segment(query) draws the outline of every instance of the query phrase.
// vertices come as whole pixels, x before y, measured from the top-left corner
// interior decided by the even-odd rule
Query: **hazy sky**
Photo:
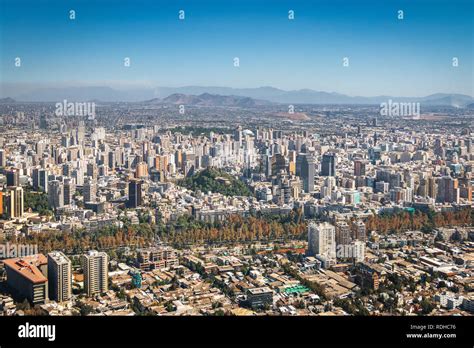
[[[306,0],[218,0],[127,0],[113,1],[67,0],[57,1],[35,0],[0,0],[0,78],[3,83],[45,83],[53,85],[69,84],[122,85],[183,86],[187,85],[245,87],[273,86],[284,89],[300,89],[305,88],[356,95],[371,96],[375,95],[420,96],[439,92],[473,94],[474,0]],[[185,20],[178,20],[178,10],[185,10]],[[288,10],[295,10],[295,20],[288,20]],[[76,20],[69,20],[70,9],[76,10]],[[130,57],[131,67],[124,67],[124,57]],[[453,56],[459,59],[459,67],[452,67]],[[404,10],[404,20],[398,20],[398,10]],[[233,57],[239,57],[240,67],[234,67]],[[349,67],[343,67],[343,57],[349,57]],[[20,57],[22,66],[15,67],[15,57]]]

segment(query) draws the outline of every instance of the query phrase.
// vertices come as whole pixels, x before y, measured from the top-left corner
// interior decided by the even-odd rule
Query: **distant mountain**
[[[255,88],[237,88],[210,86],[206,87],[198,86],[142,88],[116,89],[104,86],[82,86],[80,87],[72,87],[52,88],[48,87],[23,89],[17,88],[17,94],[13,93],[8,94],[17,101],[37,102],[57,102],[66,99],[72,101],[82,101],[99,100],[103,102],[139,102],[145,100],[161,103],[179,103],[191,105],[204,105],[249,107],[263,105],[268,102],[286,104],[356,104],[379,105],[390,100],[394,102],[420,102],[422,106],[450,106],[463,108],[470,104],[474,103],[474,98],[468,95],[454,94],[444,94],[440,93],[418,98],[410,97],[375,96],[371,97],[351,96],[333,92],[316,91],[309,89],[291,90],[287,91],[267,86]]]
[[[466,95],[456,94],[443,94],[440,93],[421,98],[420,103],[436,106],[440,106],[447,105],[455,107],[465,107],[474,101],[472,97]]]
[[[0,103],[6,104],[10,103],[14,103],[16,102],[13,98],[7,97],[5,98],[0,98]]]
[[[162,87],[158,87],[155,91],[155,96],[164,98],[172,94],[195,94],[209,93],[221,95],[228,95],[248,97],[257,99],[270,101],[275,103],[294,104],[357,104],[378,105],[389,100],[396,102],[420,102],[422,106],[439,106],[444,105],[458,107],[464,107],[469,103],[474,102],[474,98],[466,95],[456,94],[435,94],[421,98],[409,97],[375,96],[374,97],[350,96],[333,92],[329,92],[317,91],[309,89],[294,90],[286,91],[271,87],[249,88],[240,89],[224,87],[208,87],[189,86],[176,88]]]
[[[154,98],[145,102],[149,104],[170,104],[179,105],[202,106],[239,107],[243,108],[267,105],[271,105],[272,103],[268,101],[254,99],[249,97],[216,95],[215,94],[205,93],[198,95],[191,95],[179,93],[174,93],[162,99]]]

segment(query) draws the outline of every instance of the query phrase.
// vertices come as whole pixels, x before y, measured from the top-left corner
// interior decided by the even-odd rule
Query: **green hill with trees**
[[[220,193],[227,196],[251,196],[252,193],[245,183],[239,180],[233,176],[221,170],[214,168],[207,168],[187,178],[178,181],[178,185],[182,186],[194,191],[201,190],[199,191],[206,192],[210,191],[216,193]]]

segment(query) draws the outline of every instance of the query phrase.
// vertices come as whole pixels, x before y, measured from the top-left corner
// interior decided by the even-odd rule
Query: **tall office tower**
[[[314,186],[315,168],[316,162],[314,157],[310,155],[306,155],[302,157],[301,168],[301,176],[303,183],[303,190],[306,192],[313,192],[314,190]]]
[[[265,174],[268,178],[271,177],[272,173],[271,168],[272,170],[272,156],[267,153],[268,154],[264,155],[265,167]]]
[[[95,250],[91,250],[86,254],[82,255],[82,264],[84,275],[84,289],[89,297],[95,294],[99,294],[108,291],[108,255],[104,252],[99,252]]]
[[[38,174],[39,180],[39,189],[45,192],[48,192],[48,181],[49,171],[46,169],[40,169]]]
[[[234,134],[234,138],[241,146],[243,138],[242,133],[242,128],[243,127],[239,126],[235,129]]]
[[[323,155],[321,165],[321,175],[324,176],[335,176],[336,174],[336,155],[333,153],[327,153]]]
[[[75,187],[74,183],[71,178],[66,178],[64,179],[63,188],[63,192],[64,196],[63,201],[64,205],[68,205],[72,204],[73,196],[73,195],[75,191]]]
[[[19,218],[23,216],[24,208],[24,195],[22,187],[9,187],[7,190],[7,195],[5,196],[6,210],[7,215],[10,219]]]
[[[366,163],[368,163],[364,160],[358,159],[354,161],[354,175],[357,176],[362,176],[366,175]]]
[[[2,149],[0,149],[0,167],[5,167],[6,165],[6,152]]]
[[[20,186],[19,171],[19,169],[17,168],[13,168],[6,170],[6,180],[7,186],[11,187],[16,186]]]
[[[85,180],[85,182],[83,188],[83,196],[84,202],[96,202],[97,185],[94,179],[90,177]]]
[[[94,178],[92,179],[97,179],[98,175],[98,169],[96,164],[94,163],[88,163],[87,166],[87,176]]]
[[[143,191],[142,193],[143,187],[142,182],[141,182],[137,180],[132,180],[129,182],[128,189],[128,196],[129,194],[128,206],[132,208],[135,208],[143,204]]]
[[[295,175],[301,177],[301,170],[303,161],[306,154],[302,153],[301,153],[296,156],[295,167]]]
[[[336,229],[336,237],[335,235],[336,240],[336,244],[338,245],[343,244],[341,245],[346,245],[350,244],[352,239],[351,237],[351,233],[350,226],[344,221],[341,221],[337,222],[335,227]]]
[[[39,170],[41,170],[37,168],[33,168],[31,176],[32,176],[32,184],[33,188],[35,191],[39,191],[40,190],[39,183]]]
[[[72,291],[72,268],[70,259],[62,252],[58,251],[55,251],[48,254],[48,272],[49,294],[49,298],[58,302],[68,301],[71,297]]]
[[[113,151],[109,151],[108,154],[108,168],[110,169],[114,169],[116,165],[116,153]]]
[[[327,222],[318,224],[314,223],[310,223],[308,227],[308,254],[318,257],[324,263],[323,267],[326,268],[334,264],[336,257],[335,227]]]
[[[355,224],[356,227],[355,232],[354,239],[356,239],[362,241],[366,241],[367,237],[366,230],[366,226],[364,222],[360,220],[358,220]]]
[[[64,189],[63,184],[61,181],[57,180],[52,180],[48,182],[48,203],[51,207],[55,209],[60,208],[64,206]]]

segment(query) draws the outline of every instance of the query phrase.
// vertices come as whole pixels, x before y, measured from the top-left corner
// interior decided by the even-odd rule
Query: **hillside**
[[[194,191],[200,190],[202,192],[206,192],[210,191],[216,193],[220,193],[227,196],[251,196],[252,194],[248,187],[241,181],[229,174],[221,170],[214,168],[208,168],[187,178],[178,181],[178,185],[182,186]]]

